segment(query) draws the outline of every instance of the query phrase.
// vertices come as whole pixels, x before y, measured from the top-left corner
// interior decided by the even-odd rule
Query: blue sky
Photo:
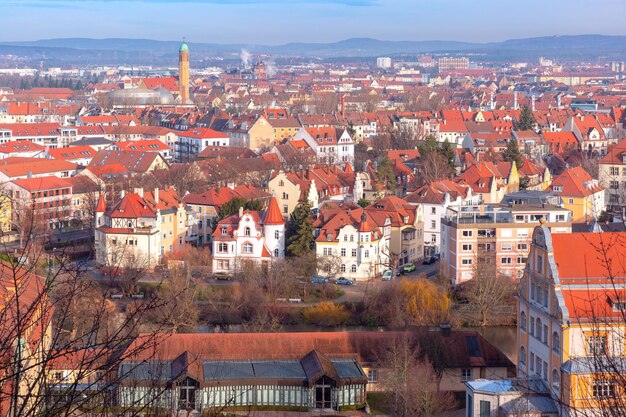
[[[626,26],[621,22],[626,14],[626,1],[620,0],[337,0],[0,0],[0,41],[74,37],[106,38],[111,37],[145,38],[163,40],[177,40],[184,37],[193,42],[282,44],[295,41],[312,42],[328,42],[354,37],[370,37],[388,40],[431,40],[435,39],[485,42],[533,36],[579,34],[626,34]]]

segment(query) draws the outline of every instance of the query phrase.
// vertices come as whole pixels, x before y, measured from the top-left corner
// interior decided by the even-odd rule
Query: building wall
[[[292,183],[284,172],[279,172],[273,179],[269,181],[268,186],[269,191],[276,199],[282,214],[286,219],[294,211],[299,201],[301,193],[301,190],[299,185]]]

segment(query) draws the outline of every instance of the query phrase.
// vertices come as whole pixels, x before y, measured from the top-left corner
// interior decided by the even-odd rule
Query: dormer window
[[[327,233],[327,241],[332,241],[333,239],[333,235],[329,233],[328,235]]]
[[[227,227],[222,227],[222,228],[221,232],[222,236],[227,236]]]
[[[563,186],[559,185],[554,185],[553,187],[553,191],[558,192],[562,192],[563,190]]]

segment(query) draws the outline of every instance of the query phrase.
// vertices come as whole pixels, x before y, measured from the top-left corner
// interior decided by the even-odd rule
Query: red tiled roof
[[[9,157],[0,161],[0,172],[11,178],[25,176],[29,174],[35,175],[46,174],[52,174],[60,172],[77,170],[78,165],[69,162],[52,159],[38,158]]]
[[[21,179],[10,181],[14,184],[22,188],[32,192],[32,191],[49,190],[54,189],[71,188],[72,185],[67,181],[63,179],[59,178],[55,176],[45,176],[47,177],[42,177]]]
[[[586,197],[595,193],[603,191],[605,189],[598,181],[593,179],[582,167],[578,166],[579,167],[570,168],[562,172],[560,175],[553,179],[552,184],[547,189],[556,193],[562,196],[575,197]],[[554,190],[555,186],[561,187],[560,191]]]

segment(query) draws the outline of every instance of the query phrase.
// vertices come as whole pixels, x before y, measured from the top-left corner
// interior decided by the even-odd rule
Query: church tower
[[[189,99],[189,48],[187,43],[183,42],[180,47],[179,52],[179,88],[181,100],[181,104],[186,104]]]

